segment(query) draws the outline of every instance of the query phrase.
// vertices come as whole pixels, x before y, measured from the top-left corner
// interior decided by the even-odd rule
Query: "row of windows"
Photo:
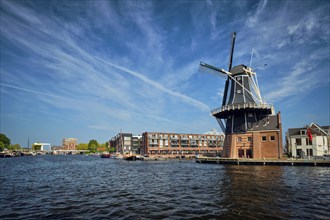
[[[156,139],[160,138],[161,139],[167,139],[169,137],[175,139],[180,139],[178,138],[185,139],[198,139],[202,138],[211,139],[222,139],[225,137],[221,135],[211,135],[213,136],[205,135],[171,135],[153,134],[149,134],[148,137],[150,139]]]
[[[302,146],[302,138],[296,138],[296,145],[298,146]],[[305,138],[305,141],[306,145],[312,145],[312,141],[309,140],[309,138]]]
[[[262,142],[267,141],[267,136],[262,136],[261,139]],[[269,139],[271,141],[275,141],[275,136],[270,136]],[[242,142],[242,137],[237,137],[237,142]],[[252,137],[248,137],[248,142],[252,142]]]

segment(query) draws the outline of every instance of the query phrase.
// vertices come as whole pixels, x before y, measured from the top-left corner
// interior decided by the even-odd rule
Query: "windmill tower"
[[[232,67],[232,64],[236,34],[234,31],[232,38],[230,57],[228,71],[210,65],[202,62],[200,64],[201,69],[227,78],[225,85],[222,106],[212,111],[212,115],[216,118],[221,128],[226,135],[224,145],[223,157],[234,158],[280,158],[282,154],[282,129],[280,113],[276,114],[273,106],[264,102],[261,95],[257,79],[257,75],[252,68],[242,64]]]

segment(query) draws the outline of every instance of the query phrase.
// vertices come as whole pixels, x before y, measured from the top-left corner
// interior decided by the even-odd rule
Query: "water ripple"
[[[330,178],[329,168],[315,167],[242,166],[233,166],[198,164],[193,161],[137,161],[133,162],[120,160],[105,159],[89,156],[75,156],[43,156],[0,159],[1,176],[0,201],[7,201],[0,203],[0,219],[152,219],[269,219],[300,219],[304,218],[315,219],[327,219],[330,214],[328,209],[330,198],[330,192],[328,182]]]

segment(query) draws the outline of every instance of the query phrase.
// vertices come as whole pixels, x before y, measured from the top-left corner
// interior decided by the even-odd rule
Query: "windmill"
[[[200,64],[200,69],[226,78],[222,102],[222,106],[211,111],[212,115],[216,118],[221,128],[226,135],[227,141],[231,141],[230,145],[234,144],[232,138],[240,137],[241,141],[243,136],[238,134],[248,134],[245,136],[250,136],[249,140],[253,137],[253,132],[264,132],[268,131],[281,130],[280,116],[275,115],[275,111],[273,106],[264,102],[261,95],[256,74],[251,67],[249,67],[243,64],[232,67],[235,40],[236,36],[235,31],[232,35],[231,49],[230,53],[228,71],[202,62]],[[236,152],[235,146],[227,148],[228,157],[237,157],[244,156],[253,157],[256,155],[253,147],[255,141],[249,141],[252,142],[244,144],[244,148],[240,149],[242,151]],[[278,141],[281,136],[277,133]],[[250,147],[245,149],[245,145]],[[279,141],[277,145],[281,145]],[[280,154],[278,150],[277,154]]]

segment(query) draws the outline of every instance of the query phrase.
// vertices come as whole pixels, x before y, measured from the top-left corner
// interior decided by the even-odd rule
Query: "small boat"
[[[114,153],[110,155],[110,158],[115,159],[123,159],[123,155],[119,153]]]
[[[8,152],[0,152],[0,158],[7,158],[14,157],[16,156],[12,153]]]
[[[104,152],[101,154],[101,158],[110,158],[110,153],[108,152]]]
[[[133,161],[140,160],[144,160],[144,157],[141,155],[131,154],[127,154],[129,155],[126,155],[124,159],[126,160]]]
[[[136,161],[136,155],[127,155],[127,157],[126,155],[124,159],[127,160],[132,161]]]

